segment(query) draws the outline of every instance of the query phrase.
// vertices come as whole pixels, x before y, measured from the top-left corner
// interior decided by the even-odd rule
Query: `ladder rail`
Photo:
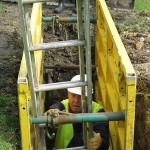
[[[30,65],[31,67],[31,63],[30,54],[28,50],[28,40],[26,36],[27,36],[26,33],[26,28],[25,24],[26,24],[25,20],[23,16],[25,16],[22,3],[21,0],[19,0],[18,3],[20,17],[20,21],[22,33],[23,38],[24,50],[25,55],[26,59],[26,63],[28,72],[28,76],[30,84],[29,87],[30,85],[31,95],[32,101],[31,101],[33,108],[34,106],[33,111],[33,115],[35,115],[36,117],[37,113],[36,108],[37,110],[36,102],[35,102],[36,100],[34,92],[33,88],[34,90],[34,83],[32,82],[33,78],[32,71]]]
[[[76,3],[77,16],[78,32],[78,38],[79,40],[83,40],[84,38],[83,34],[84,32],[83,23],[83,19],[82,19],[84,14],[81,12],[83,12],[82,10],[83,0],[77,0]],[[80,45],[79,50],[79,56],[80,60],[79,58],[80,72],[80,77],[81,81],[85,81],[85,75],[84,77],[85,71],[85,66],[84,68],[85,63],[84,56],[84,48],[83,46],[81,47]],[[85,94],[85,87],[82,87],[81,95],[82,103],[82,112],[85,113],[86,113],[86,108],[87,104]],[[84,123],[82,124],[83,128],[83,142],[86,149],[87,147],[87,123]]]
[[[26,38],[28,41],[28,53],[30,60],[26,62],[27,64],[30,63],[29,67],[30,66],[32,67],[28,68],[28,71],[29,69],[32,75],[32,79],[29,80],[32,80],[33,87],[39,86],[38,85],[38,78],[36,72],[37,74],[36,68],[35,55],[34,51],[30,52],[29,51],[29,47],[33,45],[33,44],[32,40],[33,41],[31,32],[31,28],[30,23],[31,25],[29,14],[27,5],[24,5],[25,20],[26,20],[24,25],[26,28]],[[40,93],[34,93],[34,98],[31,93],[31,98],[35,101],[37,109],[36,107],[36,115],[39,116],[37,115],[42,115],[43,113],[40,105],[41,97]],[[29,77],[30,79],[30,76]]]
[[[88,109],[88,113],[91,113],[92,111],[92,67],[91,63],[92,65],[91,58],[91,44],[90,29],[90,7],[89,9],[90,5],[90,0],[84,0],[85,12],[84,11],[85,16],[84,14],[85,20],[84,18],[85,22],[84,20],[85,24],[85,33],[86,49],[85,47],[86,53],[85,52],[86,58],[86,66],[87,82],[87,93]],[[93,136],[93,123],[89,123],[89,138],[92,138]]]
[[[31,29],[30,24],[30,22],[31,24],[30,19],[27,6],[25,4],[24,8],[25,6],[25,14],[26,12],[25,16],[26,22],[25,21],[26,25],[27,34],[28,44],[29,46],[28,45],[28,50],[29,52],[29,47],[32,46],[33,45],[32,38]],[[32,83],[34,84],[33,87],[38,85],[38,83],[36,75],[36,70],[35,57],[34,52],[30,52],[32,53],[27,53],[29,54],[31,59],[30,58],[32,69],[30,66],[31,74],[32,72],[34,82]],[[38,110],[38,105],[37,108]]]

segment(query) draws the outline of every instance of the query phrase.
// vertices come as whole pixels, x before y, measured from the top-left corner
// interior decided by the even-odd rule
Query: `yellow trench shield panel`
[[[96,50],[95,54],[96,58],[95,57],[96,62],[97,70],[96,68],[98,78],[95,89],[96,89],[96,94],[97,100],[101,100],[103,104],[106,111],[111,112],[118,112],[125,111],[125,121],[114,121],[110,122],[110,138],[111,144],[109,149],[114,150],[133,150],[134,136],[134,130],[135,110],[135,106],[136,84],[136,77],[135,72],[122,42],[110,14],[107,6],[104,0],[96,0],[96,15],[97,19],[96,30]]]

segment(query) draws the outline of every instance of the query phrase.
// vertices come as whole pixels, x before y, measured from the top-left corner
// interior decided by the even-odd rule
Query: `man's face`
[[[73,113],[81,113],[82,111],[81,99],[81,95],[79,95],[72,93],[68,92],[68,96],[70,109],[71,109]]]

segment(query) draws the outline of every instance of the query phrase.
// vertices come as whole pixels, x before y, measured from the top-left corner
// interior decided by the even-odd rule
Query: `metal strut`
[[[105,121],[124,121],[125,119],[125,112],[103,112],[99,113],[87,113],[75,114],[63,115],[58,116],[60,117],[55,117],[48,115],[50,116],[45,117],[46,116],[34,117],[30,117],[30,123],[33,124],[40,124],[47,123],[53,125],[51,126],[62,124],[75,123],[88,122]],[[48,119],[46,118],[48,117]]]
[[[54,17],[42,17],[42,21],[45,22],[55,22],[68,23],[77,23],[77,17],[60,17],[56,16]],[[95,19],[97,18],[91,18],[90,20],[90,24],[91,23],[95,24],[97,20]],[[82,21],[84,22],[84,18]]]

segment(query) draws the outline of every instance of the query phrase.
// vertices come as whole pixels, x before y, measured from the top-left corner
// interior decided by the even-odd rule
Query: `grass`
[[[0,150],[10,150],[13,146],[16,150],[19,144],[18,136],[19,126],[19,121],[18,116],[14,110],[16,111],[17,105],[16,107],[17,102],[17,98],[15,97],[5,95],[1,95],[0,98]]]
[[[2,2],[0,2],[0,16],[4,16],[5,14],[5,9],[6,7],[4,3]]]
[[[138,32],[136,31],[140,32],[144,32],[146,29],[148,32],[149,28],[149,20],[147,20],[147,18],[143,16],[138,16],[140,17],[135,17],[127,21],[120,23],[118,23],[117,27],[119,32],[125,31],[134,32]]]
[[[150,0],[135,0],[134,9],[136,11],[150,11]]]

